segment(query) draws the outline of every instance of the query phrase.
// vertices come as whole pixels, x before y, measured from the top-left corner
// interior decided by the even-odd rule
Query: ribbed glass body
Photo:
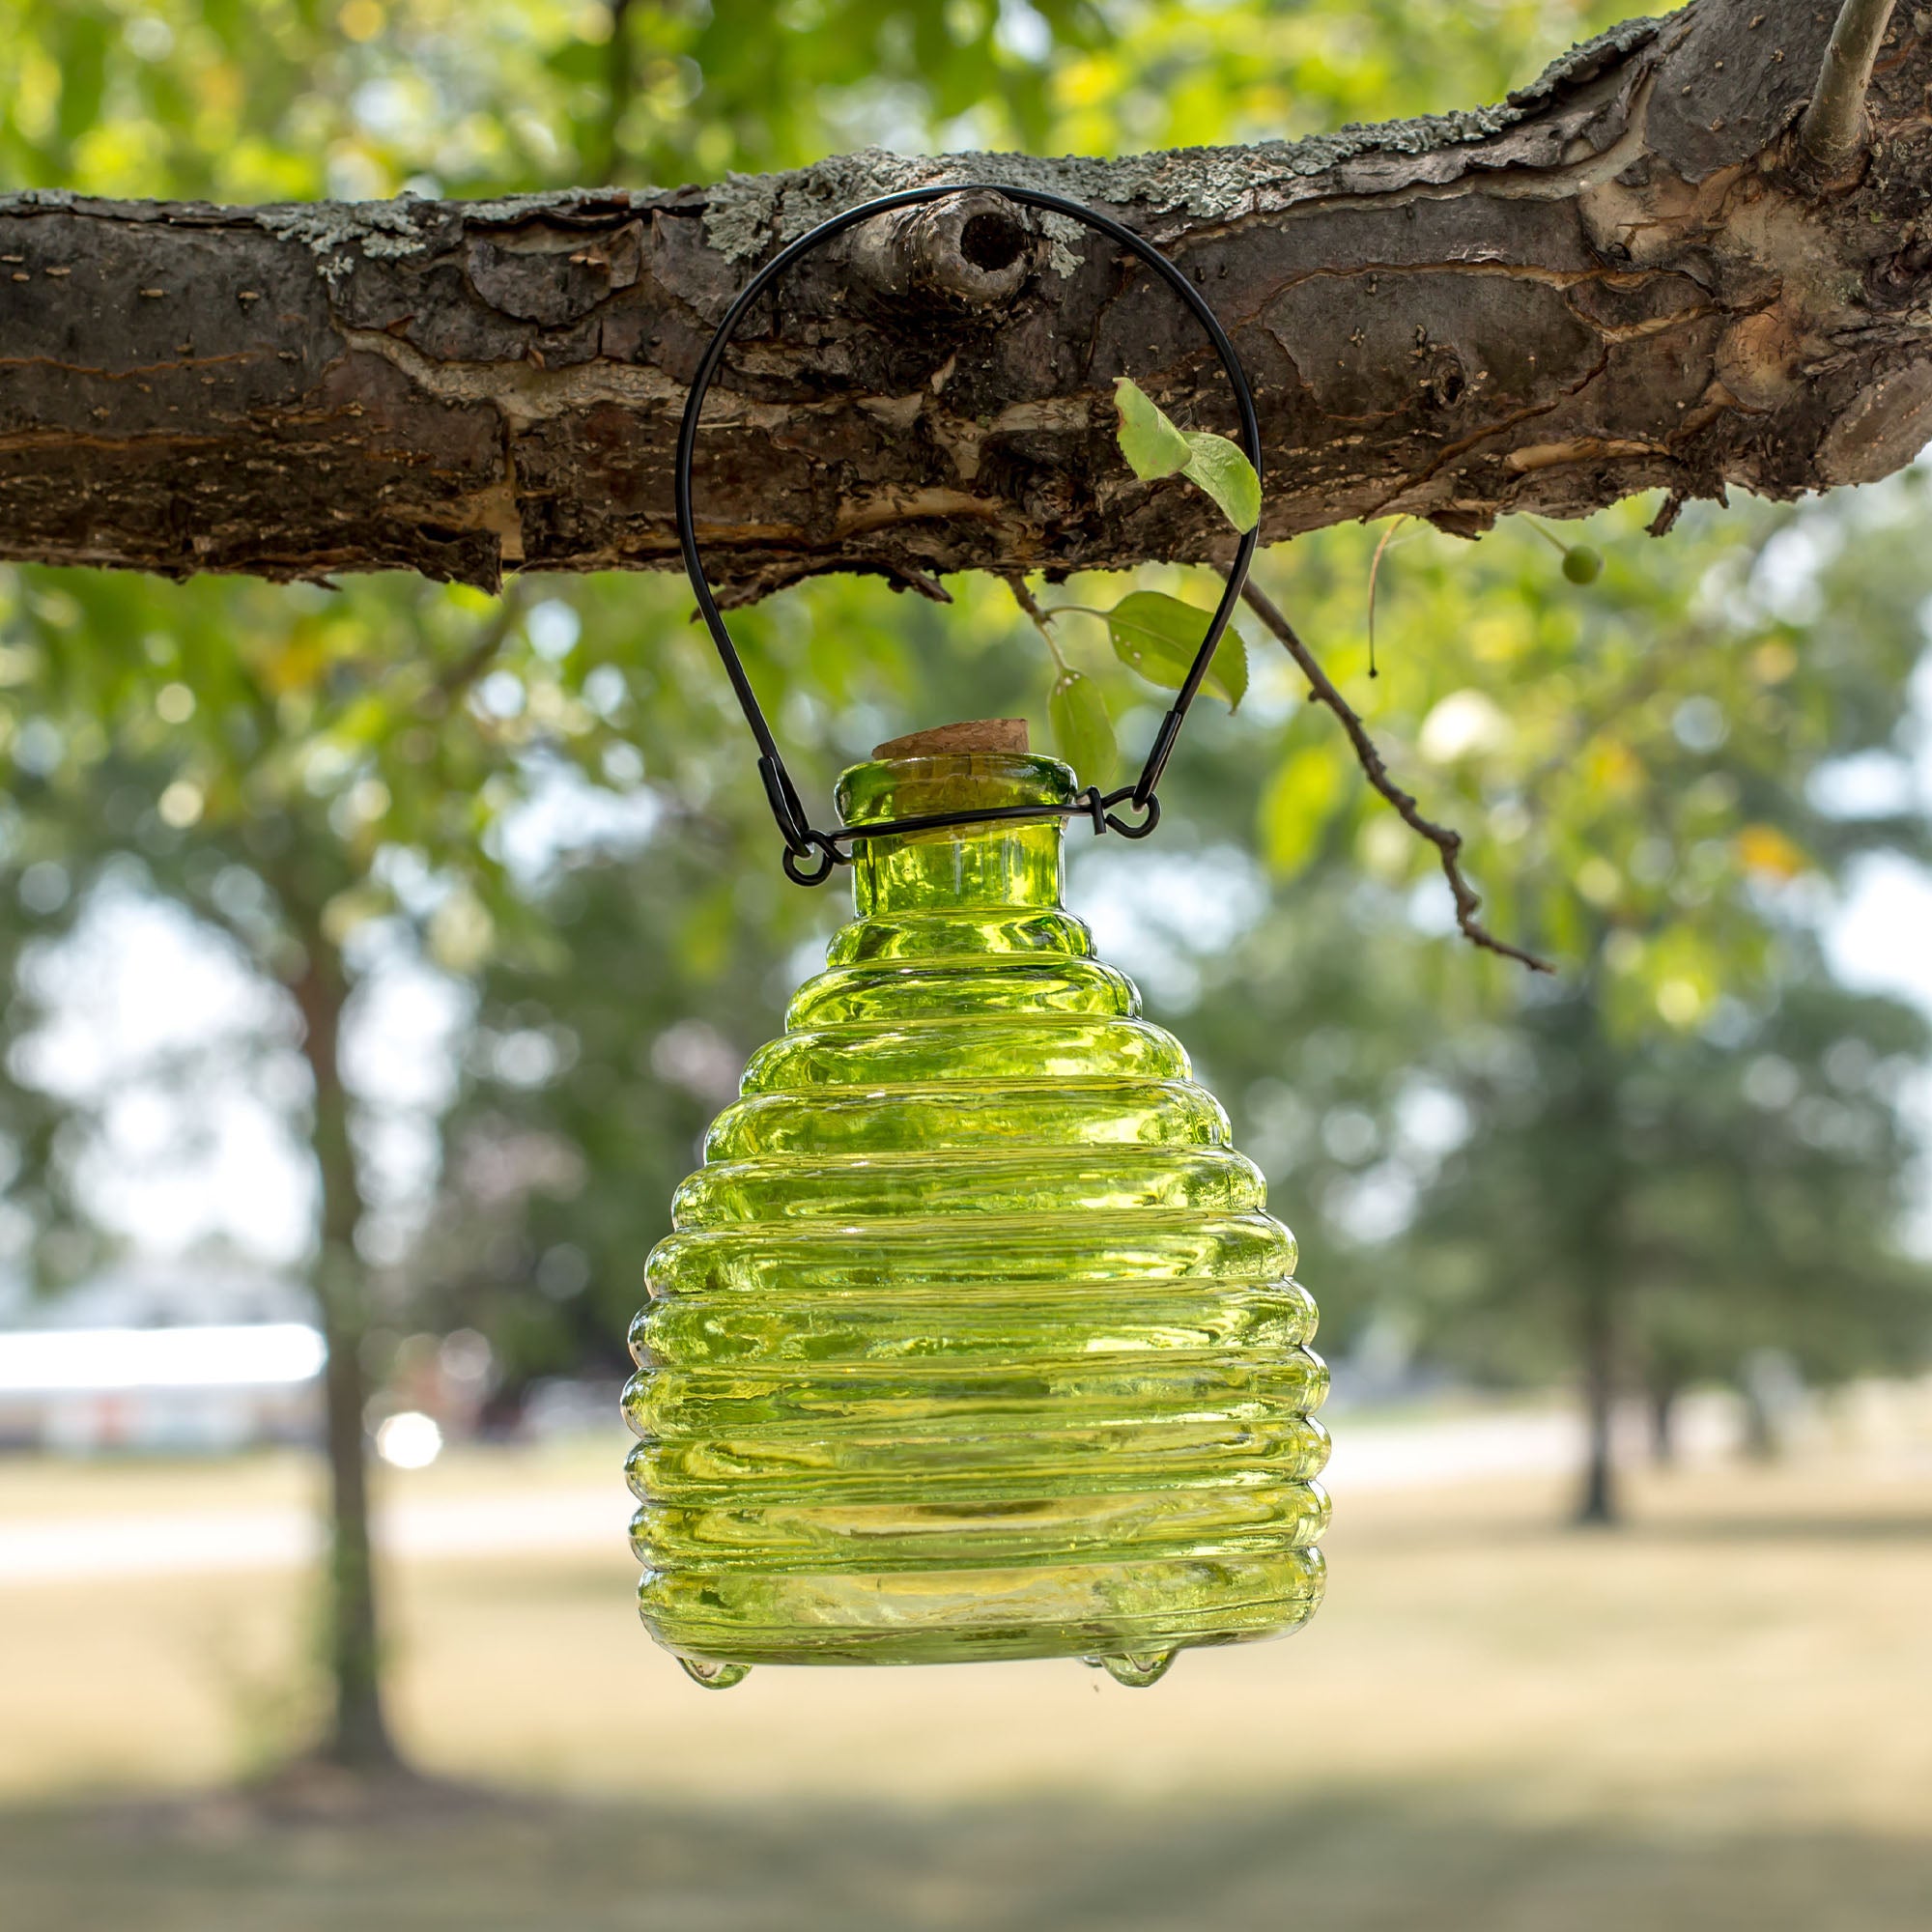
[[[643,1621],[701,1682],[732,1684],[756,1662],[923,1662],[1077,1655],[1134,1684],[1153,1681],[1179,1647],[1274,1636],[1306,1621],[1322,1592],[1322,1365],[1306,1346],[1317,1322],[1288,1231],[1264,1212],[1264,1185],[1174,1037],[1144,1020],[1132,982],[1094,958],[1088,929],[1061,907],[1062,818],[861,841],[854,868],[858,914],[789,1006],[785,1035],[758,1051],[674,1203],[674,1230],[648,1259],[649,1304],[631,1331],[638,1372],[625,1391]],[[846,773],[838,797],[846,822],[1071,796],[1072,773],[1055,760],[1012,753],[878,760]]]

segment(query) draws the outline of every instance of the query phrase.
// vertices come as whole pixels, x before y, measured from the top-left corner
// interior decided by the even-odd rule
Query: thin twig
[[[1027,585],[1023,575],[1017,572],[1005,573],[1005,581],[1019,608],[1043,635],[1050,635],[1050,617]]]
[[[1375,633],[1378,584],[1380,566],[1386,550],[1407,517],[1405,513],[1397,515],[1382,534],[1374,552],[1368,582],[1367,607],[1367,621],[1370,677],[1377,678]]]
[[[1571,546],[1548,527],[1540,519],[1525,513],[1522,519],[1531,528],[1548,542],[1562,555],[1567,557]]]
[[[1482,901],[1462,873],[1459,858],[1463,839],[1459,832],[1436,824],[1422,813],[1414,798],[1395,783],[1362,721],[1336,687],[1278,607],[1250,581],[1243,588],[1243,600],[1283,645],[1309,680],[1311,700],[1325,704],[1341,722],[1367,780],[1409,827],[1435,847],[1454,898],[1458,927],[1470,942],[1540,973],[1554,973],[1554,967],[1545,959],[1494,937],[1477,917]]]
[[[1861,152],[1869,132],[1864,103],[1875,62],[1892,13],[1893,0],[1845,0],[1824,54],[1817,87],[1801,122],[1798,140],[1801,154],[1826,182],[1847,176]]]
[[[1044,641],[1059,670],[1064,674],[1068,669],[1051,629],[1052,614],[1041,606],[1027,585],[1022,574],[1015,572],[1003,574],[1017,606],[1036,627]]]
[[[499,595],[497,606],[465,653],[439,675],[424,696],[425,707],[434,711],[446,710],[455,698],[464,694],[481,675],[501,649],[524,613],[526,595],[521,581],[513,581]]]
[[[606,70],[606,91],[601,181],[609,185],[617,184],[623,163],[622,124],[631,102],[635,79],[628,17],[633,0],[609,0],[609,38]]]

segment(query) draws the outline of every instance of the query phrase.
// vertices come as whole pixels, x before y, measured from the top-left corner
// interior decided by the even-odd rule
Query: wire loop
[[[1259,478],[1263,467],[1260,432],[1250,387],[1232,343],[1210,305],[1181,271],[1149,242],[1122,224],[1079,203],[1040,189],[970,181],[905,190],[865,202],[835,215],[785,246],[739,292],[715,330],[693,378],[680,428],[673,478],[675,514],[682,555],[696,602],[758,750],[758,769],[775,820],[785,842],[781,863],[787,876],[803,886],[820,884],[852,856],[839,848],[870,838],[1021,817],[1089,816],[1097,834],[1109,829],[1135,840],[1151,835],[1160,817],[1155,791],[1180,729],[1239,600],[1259,538],[1259,526],[1242,534],[1217,608],[1134,785],[1102,797],[1093,784],[1065,806],[1005,808],[920,816],[822,832],[812,828],[706,578],[696,536],[693,509],[693,468],[703,402],[739,323],[772,283],[805,254],[872,215],[965,193],[993,192],[1022,206],[1067,216],[1106,236],[1154,270],[1202,324],[1229,379],[1237,408],[1242,446]],[[1137,822],[1122,818],[1112,808],[1125,802],[1144,816]],[[808,871],[804,864],[816,851],[821,863]]]
[[[1133,801],[1129,794],[1129,802],[1146,814],[1139,824],[1129,823],[1111,810],[1106,815],[1106,826],[1129,839],[1147,838],[1156,828],[1160,818],[1160,807],[1157,797],[1151,794],[1143,801]]]
[[[781,865],[787,877],[797,884],[810,887],[825,883],[839,863],[850,863],[848,855],[841,855],[826,835],[811,833],[807,836],[810,842],[802,853],[788,846],[781,854]],[[801,869],[801,860],[815,849],[821,857],[818,867],[810,872]]]

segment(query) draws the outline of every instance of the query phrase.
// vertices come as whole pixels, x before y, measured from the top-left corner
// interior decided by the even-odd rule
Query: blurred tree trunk
[[[1677,1407],[1683,1386],[1670,1377],[1653,1376],[1647,1385],[1650,1452],[1653,1463],[1660,1468],[1674,1467],[1677,1459],[1676,1425]]]
[[[339,1063],[341,1027],[349,984],[339,953],[312,922],[303,935],[305,958],[289,985],[303,1017],[303,1050],[314,1084],[313,1148],[320,1180],[321,1227],[314,1283],[327,1351],[326,1375],[327,1446],[330,1486],[327,1584],[327,1659],[334,1698],[330,1728],[318,1755],[357,1771],[389,1768],[400,1762],[385,1719],[381,1690],[381,1645],[371,1535],[365,1421],[367,1392],[362,1356],[368,1322],[366,1276],[354,1241],[362,1203]]]
[[[1576,1176],[1576,1248],[1578,1293],[1577,1340],[1586,1431],[1585,1470],[1575,1520],[1580,1525],[1610,1525],[1621,1520],[1614,1463],[1614,1410],[1631,1280],[1624,1240],[1627,1190],[1619,1100],[1617,1048],[1606,1036],[1598,981],[1602,971],[1600,959],[1591,965],[1592,993],[1577,1006],[1577,1085],[1574,1100],[1594,1151]]]
[[[1607,1526],[1621,1518],[1614,1482],[1613,1435],[1617,1343],[1613,1283],[1601,1277],[1586,1283],[1578,1333],[1586,1429],[1585,1477],[1576,1518],[1579,1524]]]

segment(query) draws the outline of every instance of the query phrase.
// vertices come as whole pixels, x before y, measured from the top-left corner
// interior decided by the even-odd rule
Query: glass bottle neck
[[[1003,821],[853,841],[855,911],[862,917],[962,906],[1060,908],[1065,817],[1057,813],[1048,818]],[[837,797],[842,823],[853,825],[949,811],[1065,803],[1073,797],[1074,778],[1070,768],[1052,758],[1019,753],[969,753],[873,761],[851,768],[840,779]]]

